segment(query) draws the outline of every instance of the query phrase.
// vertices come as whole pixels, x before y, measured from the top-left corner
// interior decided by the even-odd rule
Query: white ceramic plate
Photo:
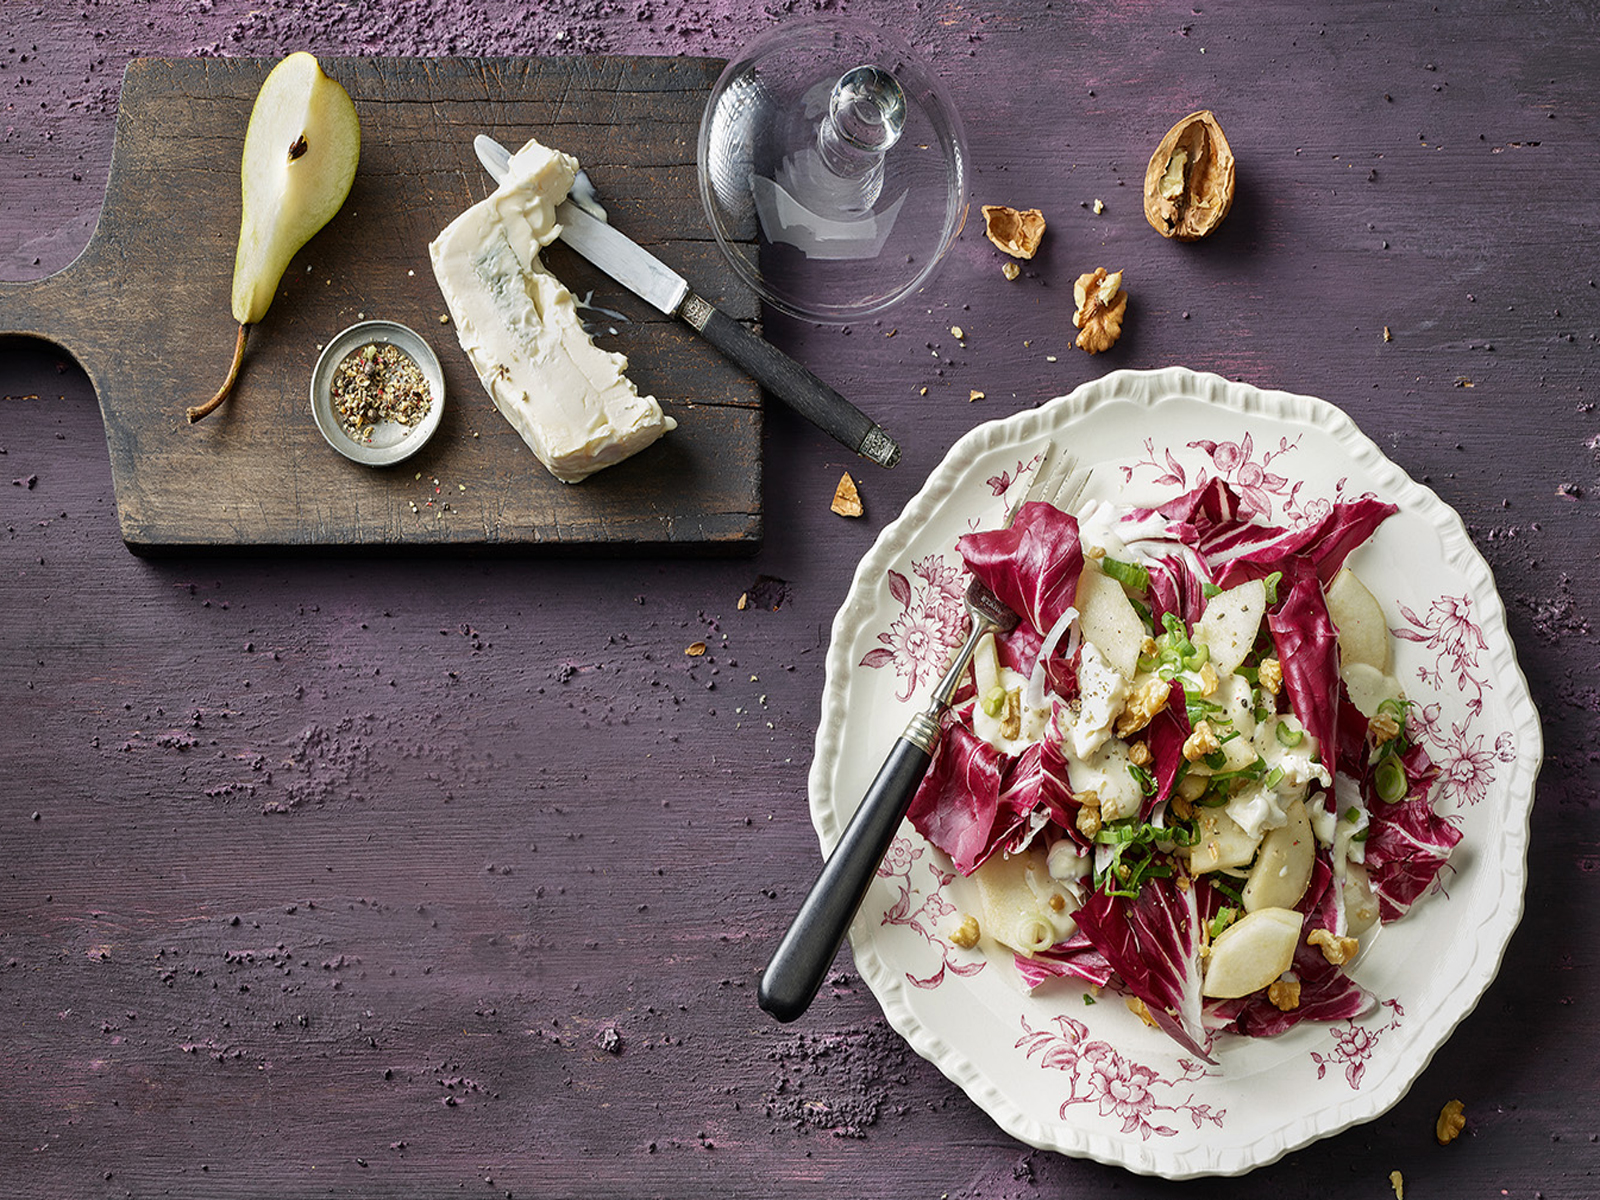
[[[1386,459],[1340,410],[1318,399],[1256,388],[1175,368],[1156,372],[1116,372],[1034,410],[981,426],[962,438],[862,562],[833,627],[821,723],[810,780],[811,812],[825,853],[832,848],[890,746],[925,695],[962,628],[963,569],[954,545],[960,534],[997,525],[1008,501],[1021,496],[1043,446],[1055,439],[1096,469],[1086,494],[1150,505],[1222,475],[1272,524],[1295,525],[1334,499],[1372,494],[1401,508],[1349,561],[1382,603],[1394,634],[1396,671],[1422,714],[1424,745],[1442,771],[1435,805],[1465,832],[1438,889],[1377,935],[1356,965],[1355,977],[1381,1001],[1368,1016],[1330,1024],[1304,1023],[1275,1040],[1219,1036],[1214,1067],[1193,1059],[1108,994],[1091,1006],[1080,983],[1058,980],[1028,996],[1005,955],[957,949],[948,938],[955,912],[975,910],[945,858],[904,825],[850,932],[855,962],[895,1028],[1013,1136],[1029,1144],[1171,1178],[1242,1173],[1317,1139],[1376,1117],[1398,1101],[1491,982],[1523,908],[1529,814],[1543,748],[1540,728],[1489,571],[1452,509]]]

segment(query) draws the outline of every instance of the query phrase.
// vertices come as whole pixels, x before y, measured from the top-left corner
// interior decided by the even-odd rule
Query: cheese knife
[[[900,446],[875,422],[813,373],[693,292],[685,279],[608,223],[588,177],[581,172],[571,196],[555,209],[561,226],[559,238],[580,255],[666,315],[678,317],[754,378],[761,386],[852,451],[884,467],[892,467],[900,460]],[[511,152],[495,140],[480,133],[473,143],[478,159],[498,185],[508,174]]]

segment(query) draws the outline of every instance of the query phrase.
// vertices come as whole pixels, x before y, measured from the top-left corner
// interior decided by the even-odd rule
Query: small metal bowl
[[[444,405],[444,383],[440,364],[426,341],[412,329],[392,321],[375,320],[360,322],[342,331],[326,345],[315,366],[310,389],[311,405],[316,424],[329,445],[350,460],[370,466],[387,466],[401,461],[419,451],[439,427]],[[356,440],[345,431],[333,406],[330,387],[335,370],[350,353],[370,343],[390,343],[416,362],[429,386],[432,401],[426,414],[416,425],[410,427],[387,421],[375,427],[370,441]]]

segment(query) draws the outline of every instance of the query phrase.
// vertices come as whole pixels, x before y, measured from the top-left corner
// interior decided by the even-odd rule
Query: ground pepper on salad
[[[1007,529],[966,535],[957,545],[968,569],[1021,617],[1016,629],[980,646],[971,677],[944,718],[943,737],[908,814],[915,828],[978,884],[983,931],[1011,949],[1027,986],[1066,976],[1117,991],[1191,1052],[1207,1055],[1218,1032],[1271,1037],[1305,1020],[1330,1021],[1361,1015],[1375,999],[1346,972],[1368,929],[1400,918],[1433,884],[1461,833],[1433,811],[1431,793],[1437,770],[1408,732],[1409,703],[1389,668],[1389,634],[1378,605],[1344,563],[1397,509],[1372,497],[1334,503],[1318,518],[1291,529],[1256,522],[1226,482],[1215,479],[1153,510],[1093,502],[1074,515],[1030,501]]]

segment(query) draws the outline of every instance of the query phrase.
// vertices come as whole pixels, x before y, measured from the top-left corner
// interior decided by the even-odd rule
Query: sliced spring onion
[[[1006,690],[1002,685],[995,685],[983,697],[981,703],[983,711],[990,717],[999,717],[1005,706]]]
[[[1409,790],[1409,786],[1404,767],[1397,757],[1388,756],[1379,764],[1374,774],[1375,789],[1379,798],[1387,803],[1395,803],[1403,799]]]
[[[1279,721],[1275,728],[1276,738],[1280,745],[1291,748],[1298,746],[1304,741],[1304,731],[1289,726],[1286,721]]]
[[[1155,795],[1157,784],[1154,775],[1149,771],[1133,763],[1128,763],[1128,772],[1139,786],[1145,796]]]
[[[1114,559],[1108,556],[1100,560],[1101,570],[1109,577],[1115,580],[1126,588],[1139,593],[1148,593],[1150,578],[1148,570],[1140,564]]]
[[[1267,605],[1272,606],[1278,602],[1277,587],[1282,578],[1282,571],[1274,571],[1263,579],[1265,587]]]

